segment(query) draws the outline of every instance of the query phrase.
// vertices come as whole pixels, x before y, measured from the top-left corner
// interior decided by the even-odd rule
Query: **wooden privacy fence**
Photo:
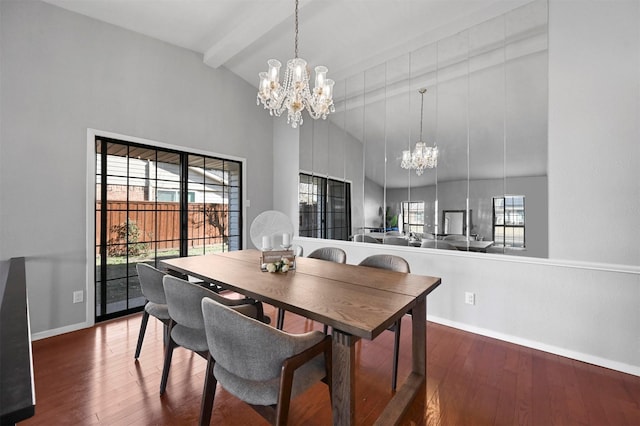
[[[125,201],[107,201],[107,244],[125,244],[127,232],[125,227],[128,218],[129,243],[145,243],[149,248],[166,249],[178,249],[180,237],[180,204],[175,202],[134,201],[129,203]],[[223,239],[224,231],[228,229],[228,221],[227,204],[189,204],[189,208],[187,224],[187,232],[192,245],[201,245]],[[96,249],[98,254],[100,243],[100,218],[102,204],[100,200],[96,204]]]

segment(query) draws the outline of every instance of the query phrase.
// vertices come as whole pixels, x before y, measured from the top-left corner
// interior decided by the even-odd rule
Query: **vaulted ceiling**
[[[439,75],[443,95],[449,90],[451,102],[440,95],[440,103],[434,107],[434,91],[429,91],[425,100],[425,141],[437,139],[444,160],[438,168],[438,179],[456,180],[468,175],[481,179],[496,178],[506,172],[512,175],[546,175],[546,62],[532,62],[526,59],[541,52],[546,56],[546,13],[542,26],[524,14],[515,16],[513,25],[520,27],[514,34],[508,58],[521,70],[512,81],[508,96],[499,94],[507,90],[500,76],[504,44],[490,33],[503,34],[502,21],[494,19],[533,2],[526,0],[300,0],[299,23],[299,55],[311,66],[324,65],[329,68],[328,77],[336,81],[335,99],[338,111],[331,119],[338,126],[343,126],[346,119],[338,114],[346,108],[348,115],[351,96],[349,82],[361,80],[364,72],[374,75],[386,64],[385,75],[371,95],[365,87],[367,102],[349,112],[368,121],[359,126],[384,141],[384,146],[368,148],[366,163],[390,161],[398,164],[366,177],[391,187],[405,185],[407,173],[399,167],[401,152],[418,141],[419,97],[416,88],[434,86],[434,69],[442,69]],[[257,88],[259,71],[266,71],[268,59],[275,58],[284,63],[294,56],[294,0],[43,0],[48,3],[197,52],[205,64],[214,68],[224,67]],[[498,23],[484,35],[490,44],[475,47],[484,65],[472,64],[476,69],[461,73],[471,41],[464,36],[464,44],[455,41],[467,28],[483,26],[493,20]],[[439,46],[440,65],[425,61],[420,72],[400,70],[397,80],[392,76],[394,68],[406,62],[409,55],[443,40],[454,40]],[[468,122],[464,120],[465,99],[473,97],[478,105]],[[519,115],[512,115],[508,124],[501,124],[506,115],[503,105],[509,104],[509,111],[516,111],[511,98],[518,98]],[[383,99],[385,105],[377,107],[385,118],[360,112]],[[471,94],[465,80],[469,71],[477,74]],[[475,145],[471,151],[468,146],[467,133],[468,128]],[[502,144],[507,130],[509,134],[508,149]],[[367,139],[363,131],[352,136],[361,140]],[[433,178],[422,177],[424,185],[433,183]],[[416,54],[411,63],[418,63],[420,54]],[[537,79],[535,73],[544,72],[544,78]],[[512,53],[514,45],[520,53]]]
[[[201,53],[205,63],[213,67],[224,66],[248,82],[257,86],[259,71],[266,70],[266,61],[270,58],[278,58],[283,62],[292,57],[294,48],[294,0],[43,0],[48,3],[182,47]],[[321,64],[329,67],[329,76],[335,80],[346,77],[413,49],[525,4],[531,0],[408,0],[300,0],[299,25],[299,54],[312,66]]]

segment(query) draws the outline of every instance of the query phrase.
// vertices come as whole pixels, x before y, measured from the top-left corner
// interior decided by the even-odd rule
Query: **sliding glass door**
[[[241,166],[240,162],[98,137],[96,141],[96,217],[95,221],[96,251],[96,321],[103,320],[141,310],[146,301],[141,293],[135,265],[143,261],[157,267],[159,261],[168,258],[241,249],[242,242]]]

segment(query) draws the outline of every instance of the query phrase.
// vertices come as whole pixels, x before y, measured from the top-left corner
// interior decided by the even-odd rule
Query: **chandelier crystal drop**
[[[424,142],[422,141],[423,133],[424,94],[427,89],[422,88],[418,91],[421,95],[420,137],[420,139],[416,144],[413,152],[405,149],[402,153],[401,167],[405,169],[415,169],[418,176],[421,176],[426,168],[433,168],[437,167],[438,150],[437,146],[429,146]]]
[[[325,66],[315,66],[315,86],[312,92],[309,86],[309,71],[306,60],[298,57],[298,0],[295,0],[295,58],[287,61],[284,79],[280,85],[280,75],[281,62],[272,58],[268,62],[268,71],[259,73],[260,82],[257,97],[257,105],[261,104],[269,111],[272,116],[279,116],[287,109],[287,121],[294,129],[303,124],[302,112],[305,108],[313,119],[326,118],[328,114],[335,111],[332,97],[334,81],[326,78],[328,70]]]

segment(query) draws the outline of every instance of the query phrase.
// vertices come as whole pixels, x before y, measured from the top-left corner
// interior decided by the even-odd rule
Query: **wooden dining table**
[[[332,327],[332,416],[334,425],[354,425],[357,417],[355,398],[355,344],[360,338],[372,340],[403,316],[411,311],[412,317],[412,371],[407,379],[394,395],[375,423],[385,425],[398,424],[418,394],[425,392],[426,380],[426,296],[441,284],[441,278],[396,272],[375,268],[330,262],[318,259],[296,258],[295,269],[285,273],[262,272],[260,261],[261,252],[254,250],[241,250],[217,254],[169,259],[162,262],[167,270],[191,276],[204,281],[218,284],[223,287]]]

